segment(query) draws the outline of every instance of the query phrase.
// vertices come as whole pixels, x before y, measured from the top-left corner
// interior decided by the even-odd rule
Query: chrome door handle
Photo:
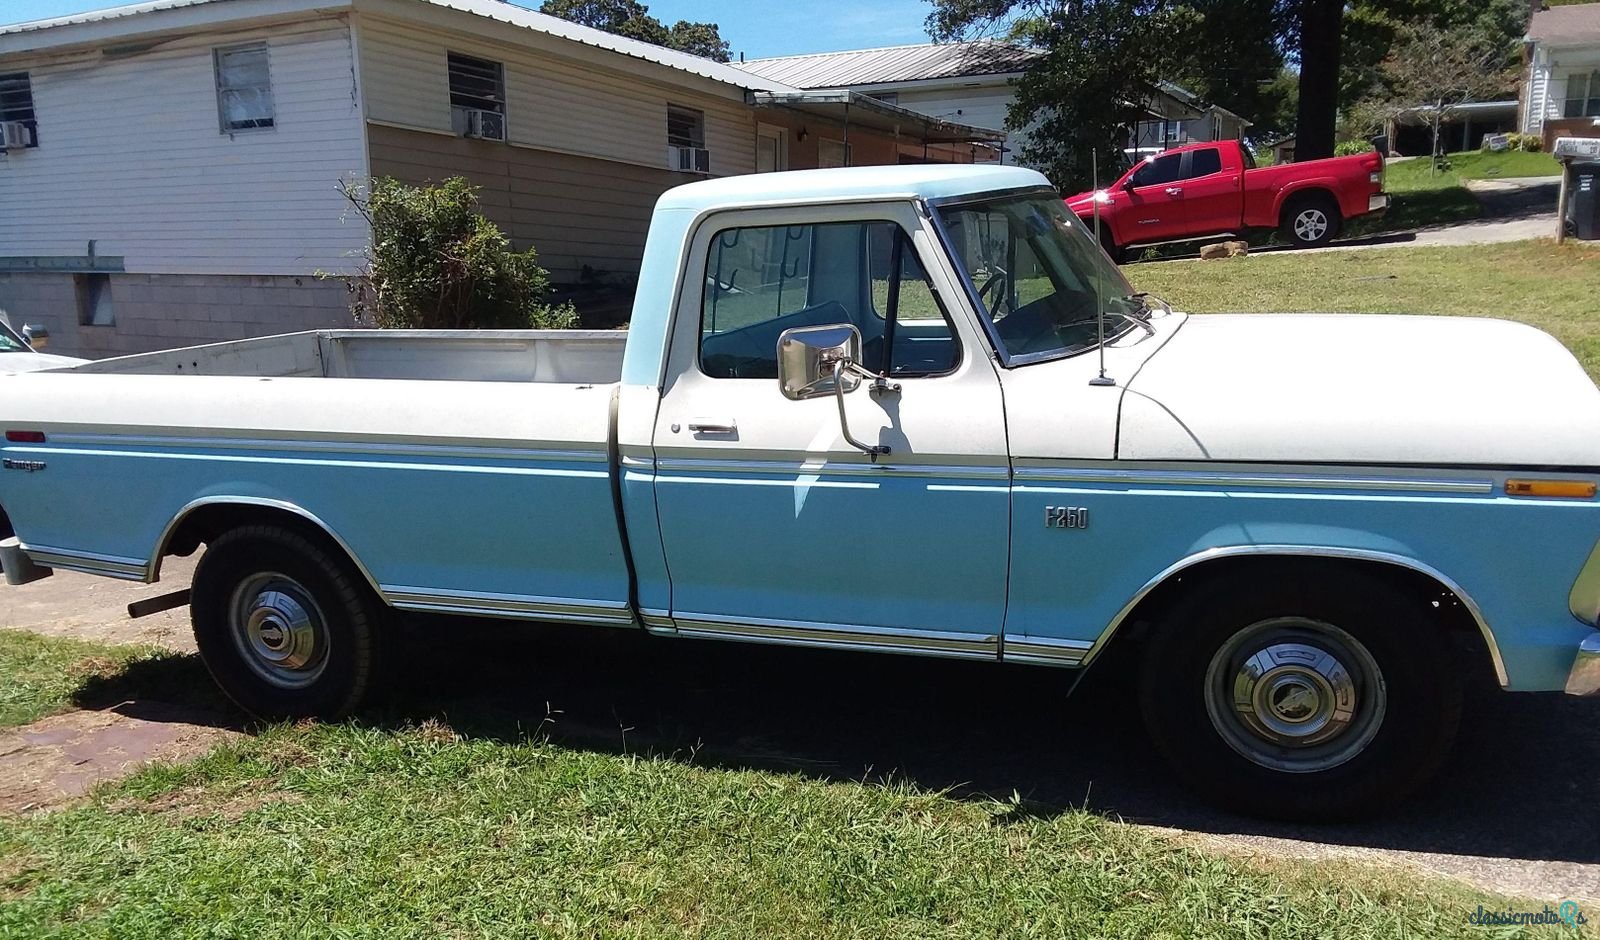
[[[1165,193],[1170,196],[1181,196],[1183,193],[1183,189],[1179,187],[1169,187],[1165,189]]]
[[[688,428],[691,432],[721,434],[728,434],[737,432],[737,425],[734,419],[695,418],[689,421]]]

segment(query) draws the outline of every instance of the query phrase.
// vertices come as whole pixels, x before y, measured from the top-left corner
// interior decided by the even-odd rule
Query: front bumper
[[[1381,213],[1387,210],[1390,204],[1390,198],[1388,194],[1384,193],[1378,193],[1369,197],[1368,213]]]
[[[1570,695],[1581,696],[1600,696],[1600,633],[1595,633],[1585,638],[1581,643],[1565,687],[1565,692]]]

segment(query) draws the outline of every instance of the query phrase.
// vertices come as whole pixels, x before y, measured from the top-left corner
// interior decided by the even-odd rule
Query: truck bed
[[[84,373],[158,375],[184,374],[256,377],[311,377],[584,384],[608,384],[619,381],[626,331],[540,330],[455,330],[451,331],[346,329],[308,331],[106,359],[63,370]]]

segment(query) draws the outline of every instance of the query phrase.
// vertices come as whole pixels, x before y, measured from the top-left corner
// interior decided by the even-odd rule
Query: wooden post
[[[1565,223],[1569,199],[1572,162],[1570,158],[1561,160],[1562,171],[1560,181],[1557,208],[1557,228],[1555,240],[1558,245],[1563,243],[1565,239]]]

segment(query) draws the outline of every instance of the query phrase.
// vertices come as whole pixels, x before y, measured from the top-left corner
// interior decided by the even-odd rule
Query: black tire
[[[1127,249],[1117,245],[1109,227],[1103,225],[1100,234],[1100,239],[1103,249],[1113,263],[1120,266],[1126,262],[1127,254]]]
[[[1306,821],[1350,818],[1388,809],[1414,792],[1439,768],[1455,736],[1462,706],[1460,672],[1439,661],[1448,644],[1427,603],[1365,573],[1291,567],[1247,576],[1226,576],[1202,585],[1176,604],[1147,639],[1140,681],[1141,706],[1150,735],[1177,772],[1208,799],[1243,814]],[[1304,697],[1294,703],[1292,668],[1272,667],[1252,686],[1238,684],[1250,648],[1265,641],[1281,652],[1297,641],[1351,660],[1355,704],[1350,722],[1327,743],[1280,746],[1249,730],[1252,721],[1279,721],[1285,706],[1304,709]],[[1264,690],[1259,701],[1279,706],[1244,710],[1232,705],[1244,688]],[[1377,683],[1364,683],[1360,678],[1371,665],[1377,669]],[[1313,725],[1279,724],[1302,734]],[[1261,761],[1288,761],[1287,766],[1271,767]]]
[[[1328,195],[1318,193],[1291,198],[1284,208],[1281,223],[1282,234],[1292,245],[1302,248],[1312,248],[1325,246],[1337,236],[1342,226],[1342,216],[1337,201]]]
[[[289,527],[258,525],[231,530],[209,544],[195,571],[190,604],[193,630],[202,659],[222,690],[246,712],[266,720],[307,717],[336,718],[350,714],[377,687],[382,665],[384,607],[346,558]],[[253,634],[248,624],[258,623]]]

